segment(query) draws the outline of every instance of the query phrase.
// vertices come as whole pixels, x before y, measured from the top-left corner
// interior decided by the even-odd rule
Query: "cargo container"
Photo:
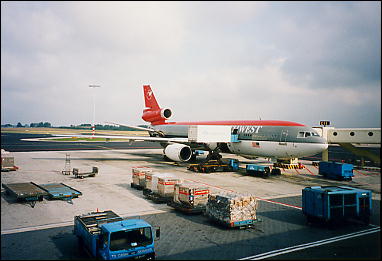
[[[188,131],[188,140],[191,142],[205,143],[206,142],[231,142],[231,126],[227,126],[207,125],[190,125]]]
[[[143,195],[147,198],[154,201],[156,203],[166,203],[172,199],[174,191],[174,185],[181,182],[174,174],[168,173],[156,173],[152,175],[148,174],[148,181],[147,188],[143,190]]]
[[[346,186],[316,186],[312,187],[307,187],[302,190],[302,209],[303,213],[307,218],[309,222],[316,219],[326,222],[335,222],[342,221],[346,219],[357,219],[367,224],[368,224],[372,209],[372,192],[368,190],[354,188]]]
[[[94,212],[74,217],[74,228],[73,232],[78,238],[79,246],[93,257],[105,260],[134,259],[142,259],[151,260],[155,259],[155,250],[154,239],[159,238],[160,234],[159,227],[154,233],[154,229],[149,223],[142,219],[123,219],[111,210],[100,212]]]
[[[180,179],[173,177],[159,177],[158,180],[157,189],[158,187],[158,195],[164,198],[168,198],[170,199],[172,198],[174,194],[174,190],[175,184],[180,183]]]
[[[351,164],[335,162],[328,162],[322,161],[320,162],[319,163],[319,174],[324,176],[325,177],[330,179],[341,180],[352,180],[353,175],[354,177],[353,170],[353,165]]]
[[[183,212],[190,213],[201,213],[205,210],[207,201],[208,201],[209,189],[208,187],[197,183],[184,182],[182,183],[175,184],[174,190],[173,199],[166,204],[174,208]]]
[[[147,173],[151,173],[152,171],[152,169],[148,167],[133,167],[132,170],[132,180],[131,187],[134,188],[141,190],[145,187],[145,174]]]

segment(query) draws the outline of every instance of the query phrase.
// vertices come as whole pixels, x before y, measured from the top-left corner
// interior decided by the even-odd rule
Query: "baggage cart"
[[[73,204],[72,199],[75,198],[83,194],[81,192],[63,183],[52,183],[48,184],[44,184],[36,185],[48,193],[48,197],[51,199],[60,199],[65,200],[69,203]]]
[[[251,219],[238,221],[232,222],[226,222],[213,216],[207,215],[208,217],[211,221],[223,226],[227,228],[232,228],[245,229],[253,227],[253,226],[257,221],[258,223],[258,219]]]
[[[173,200],[169,200],[167,203],[167,205],[174,208],[175,209],[185,213],[192,214],[202,214],[205,210],[205,205],[199,205],[195,206],[186,204],[181,202],[174,202]]]
[[[153,201],[153,202],[158,204],[165,203],[166,203],[172,200],[172,196],[164,196],[159,194],[159,193],[151,191],[150,193],[145,195],[147,199],[149,199]]]
[[[97,167],[93,167],[91,172],[79,172],[79,169],[77,168],[73,168],[73,175],[76,177],[74,178],[78,178],[82,179],[86,177],[95,177],[96,174],[98,174],[98,169]]]
[[[32,182],[28,182],[30,183],[20,183],[2,184],[5,190],[6,195],[7,194],[15,197],[17,201],[24,201],[28,202],[33,208],[35,205],[36,201],[42,201],[44,196],[47,196],[48,194],[46,191],[42,190],[39,186]]]

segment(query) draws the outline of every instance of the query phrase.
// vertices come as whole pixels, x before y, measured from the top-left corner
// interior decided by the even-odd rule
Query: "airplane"
[[[198,150],[205,150],[209,151],[207,159],[221,159],[220,152],[240,155],[249,158],[263,157],[273,160],[287,160],[302,157],[311,156],[320,153],[328,148],[326,140],[319,135],[315,129],[302,124],[290,121],[270,120],[212,121],[186,122],[167,122],[173,112],[169,109],[160,107],[150,86],[151,85],[143,85],[145,108],[142,115],[142,119],[150,124],[148,128],[127,125],[116,123],[110,123],[122,126],[148,131],[149,135],[145,137],[129,136],[122,136],[92,135],[91,137],[113,138],[126,139],[133,141],[146,141],[159,142],[164,149],[163,152],[164,156],[176,162],[187,162],[196,157]],[[202,143],[190,142],[188,139],[188,128],[192,125],[201,125],[230,126],[232,133],[238,135],[238,142],[226,142],[220,143],[216,142]],[[77,137],[90,137],[90,135],[74,135]]]

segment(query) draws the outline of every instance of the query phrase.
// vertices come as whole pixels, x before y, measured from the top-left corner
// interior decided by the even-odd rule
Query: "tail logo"
[[[149,100],[151,100],[152,96],[152,92],[153,91],[149,90],[146,95],[146,99]]]

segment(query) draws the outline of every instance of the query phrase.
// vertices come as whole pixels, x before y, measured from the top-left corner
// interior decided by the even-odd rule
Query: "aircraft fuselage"
[[[187,137],[188,133],[188,127],[191,125],[220,125],[231,126],[231,131],[237,133],[239,142],[232,142],[226,143],[229,151],[236,154],[249,155],[261,157],[271,157],[283,159],[295,158],[305,156],[310,156],[321,152],[327,148],[327,143],[314,129],[298,123],[283,121],[227,121],[225,122],[169,122],[162,124],[152,126],[155,130],[160,131],[167,137]]]

